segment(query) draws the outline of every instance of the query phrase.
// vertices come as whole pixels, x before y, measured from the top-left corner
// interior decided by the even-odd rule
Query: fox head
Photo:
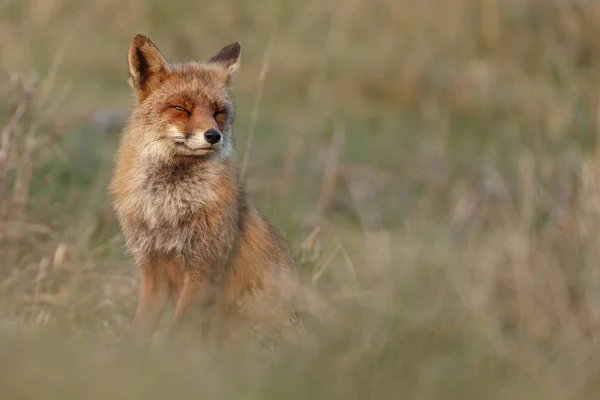
[[[223,159],[231,155],[233,147],[231,133],[234,116],[234,109],[229,92],[230,83],[239,66],[241,49],[240,44],[236,42],[224,47],[208,61],[179,63],[168,63],[158,49],[147,36],[137,34],[130,47],[128,56],[129,68],[129,83],[135,93],[137,102],[129,123],[129,130],[131,142],[143,156],[165,160],[216,160]]]

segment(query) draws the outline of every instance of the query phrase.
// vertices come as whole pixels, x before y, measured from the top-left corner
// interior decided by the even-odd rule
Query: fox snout
[[[216,150],[223,137],[220,131],[214,128],[211,128],[204,131],[200,130],[192,132],[183,132],[175,128],[171,128],[171,138],[176,145],[181,147],[184,152],[208,152]]]

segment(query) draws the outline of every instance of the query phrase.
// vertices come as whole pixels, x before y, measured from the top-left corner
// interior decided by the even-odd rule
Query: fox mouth
[[[208,153],[213,152],[217,150],[216,146],[212,145],[203,147],[193,148],[187,145],[186,143],[182,142],[175,142],[175,146],[180,149],[186,150],[188,152],[193,153],[189,155],[196,155],[198,154],[194,154],[199,152],[202,153]]]

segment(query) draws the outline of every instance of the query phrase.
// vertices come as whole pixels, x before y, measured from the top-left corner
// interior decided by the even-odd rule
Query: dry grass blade
[[[382,275],[386,274],[390,271],[391,263],[391,244],[389,233],[383,228],[383,217],[378,207],[377,194],[373,187],[373,182],[377,181],[375,176],[375,172],[369,169],[357,169],[349,167],[344,170],[345,182],[354,204],[356,212],[359,217],[364,235],[365,257],[364,264],[370,266],[371,271],[379,270]],[[350,261],[349,257],[346,258]]]
[[[19,76],[13,75],[11,78],[11,87],[13,95],[12,101],[13,105],[6,122],[0,134],[0,224],[4,225],[4,221],[6,216],[6,201],[8,197],[8,189],[6,179],[11,160],[10,156],[13,137],[17,133],[19,124],[26,113],[35,97],[37,87],[35,78],[24,84]],[[0,241],[3,239],[5,227],[0,227]]]
[[[269,63],[274,43],[274,37],[271,37],[264,54],[262,63],[258,78],[258,86],[251,115],[250,126],[247,139],[246,140],[246,144],[241,162],[240,173],[240,179],[243,181],[246,175],[248,167],[253,144],[256,126],[258,119],[263,90],[269,68]]]
[[[329,255],[321,264],[315,271],[311,279],[311,283],[316,284],[324,273],[332,263],[339,252],[342,250],[343,246],[341,243],[337,243],[336,247],[333,249]]]
[[[309,213],[304,224],[313,225],[313,226],[322,223],[323,214],[329,206],[335,194],[336,185],[339,179],[340,162],[346,138],[346,133],[345,128],[342,123],[338,121],[334,128],[333,135],[325,155],[322,176],[321,185],[319,195],[312,209]]]

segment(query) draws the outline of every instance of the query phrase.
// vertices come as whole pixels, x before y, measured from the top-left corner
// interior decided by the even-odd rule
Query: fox
[[[134,105],[120,135],[110,188],[114,208],[126,248],[141,272],[141,285],[130,331],[152,337],[168,302],[172,305],[171,325],[177,325],[187,316],[215,307],[227,328],[239,323],[261,332],[296,327],[299,321],[294,303],[300,284],[299,271],[287,240],[259,210],[241,180],[239,169],[234,159],[233,130],[235,108],[232,98],[232,80],[240,68],[241,46],[238,41],[227,45],[206,61],[168,62],[149,37],[138,33],[131,43],[128,54],[129,84],[134,94]],[[211,328],[208,321],[202,328],[203,333]]]

